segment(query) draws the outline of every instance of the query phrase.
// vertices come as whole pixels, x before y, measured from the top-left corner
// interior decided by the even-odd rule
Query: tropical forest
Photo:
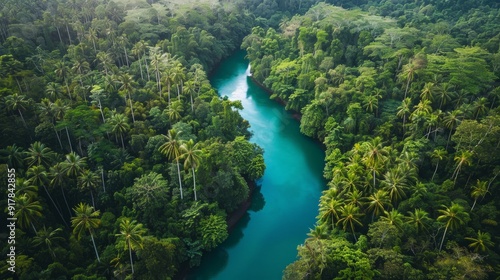
[[[0,279],[239,279],[500,279],[500,144],[500,2],[493,0],[440,1],[436,0],[325,0],[71,0],[0,0],[0,188],[1,250]]]

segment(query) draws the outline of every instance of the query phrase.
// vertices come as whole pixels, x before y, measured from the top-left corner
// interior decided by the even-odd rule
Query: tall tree
[[[474,202],[471,208],[471,212],[475,208],[477,201],[480,197],[483,197],[483,199],[485,195],[489,193],[487,183],[487,181],[481,181],[478,179],[475,185],[472,187],[471,196],[474,200]]]
[[[115,235],[126,242],[126,248],[128,248],[130,260],[131,264],[132,274],[134,274],[134,268],[132,256],[132,250],[139,248],[143,248],[143,236],[146,232],[142,224],[138,223],[135,221],[128,218],[124,218],[120,223],[120,233]]]
[[[7,110],[12,111],[17,111],[17,112],[21,118],[23,124],[27,129],[27,125],[23,115],[22,112],[26,110],[29,103],[29,102],[24,95],[19,95],[18,93],[14,93],[12,94],[4,97],[4,102],[7,109]]]
[[[436,149],[434,149],[431,155],[431,156],[436,162],[436,166],[432,176],[431,181],[433,181],[438,169],[440,161],[444,159],[447,155],[447,153],[444,149],[440,148]]]
[[[131,94],[135,89],[134,86],[135,83],[132,76],[128,74],[122,74],[119,76],[119,80],[122,86],[118,89],[121,90],[125,93],[125,96],[128,96],[129,106],[130,104],[131,113],[133,122],[135,123],[135,118],[132,101]],[[125,98],[125,102],[126,100],[127,98]]]
[[[363,226],[359,218],[363,215],[360,211],[359,207],[353,204],[350,204],[343,206],[340,208],[341,214],[341,218],[338,220],[337,224],[342,224],[344,232],[348,226],[351,230],[355,240],[357,243],[357,237],[356,237],[354,229],[355,229],[355,225]]]
[[[56,203],[53,199],[51,195],[46,186],[46,183],[48,179],[48,175],[46,170],[44,166],[40,165],[36,166],[33,166],[28,169],[26,174],[27,174],[29,183],[38,186],[42,186],[44,189],[47,195],[54,206],[54,207],[60,216],[63,222],[66,224],[66,222],[59,208]]]
[[[179,160],[181,156],[181,151],[180,146],[181,148],[182,141],[178,139],[180,134],[182,134],[182,131],[177,132],[175,129],[170,129],[165,137],[167,141],[159,147],[159,151],[163,154],[170,160],[175,160],[176,162],[178,174],[179,186],[181,199],[183,199],[183,192]]]
[[[457,203],[452,203],[450,207],[447,207],[444,205],[441,206],[445,209],[440,209],[438,212],[442,214],[436,219],[440,222],[445,222],[445,228],[442,239],[440,244],[439,251],[441,251],[448,229],[453,229],[457,228],[461,225],[465,224],[469,220],[469,215],[461,205]]]
[[[31,226],[36,234],[37,232],[36,228],[33,223],[37,217],[42,217],[42,207],[40,202],[34,198],[30,197],[26,194],[16,197],[16,211],[13,218],[17,218],[17,222],[19,223],[20,227],[25,229]]]
[[[62,241],[65,239],[59,235],[62,231],[62,228],[57,228],[53,230],[49,226],[48,230],[44,225],[43,229],[42,229],[37,232],[35,237],[33,237],[33,243],[35,246],[39,246],[43,244],[45,244],[50,252],[52,257],[55,259],[56,256],[54,251],[52,247],[53,246],[55,242]]]
[[[76,216],[71,218],[72,228],[73,226],[73,232],[76,236],[79,241],[86,231],[88,231],[91,237],[95,252],[98,262],[100,262],[99,254],[98,253],[94,238],[94,232],[99,226],[101,222],[99,218],[100,212],[99,210],[95,211],[93,207],[87,204],[80,203],[73,209]]]
[[[184,168],[186,169],[191,168],[193,177],[193,188],[195,200],[196,202],[197,200],[195,171],[199,165],[202,155],[202,151],[198,147],[198,143],[195,144],[191,138],[189,141],[183,143],[180,147],[181,157],[184,161]]]
[[[491,235],[487,232],[482,232],[479,230],[476,237],[466,237],[465,239],[471,242],[468,246],[475,252],[485,252],[489,250],[492,246],[493,248],[494,244],[491,240]]]
[[[124,149],[125,149],[123,137],[123,134],[127,133],[130,128],[130,127],[128,123],[127,118],[124,114],[116,114],[116,113],[111,116],[109,123],[111,127],[112,132],[116,135],[120,135],[121,142],[123,150]]]
[[[92,206],[95,208],[95,202],[94,198],[93,191],[99,184],[99,180],[100,180],[99,176],[90,170],[88,169],[84,169],[80,174],[77,179],[77,183],[80,189],[89,191],[91,195]]]

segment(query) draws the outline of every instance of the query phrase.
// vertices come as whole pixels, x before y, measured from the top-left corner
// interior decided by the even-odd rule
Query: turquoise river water
[[[192,280],[218,279],[225,280],[256,280],[281,279],[284,268],[296,259],[298,245],[302,244],[307,235],[309,228],[313,228],[318,209],[318,201],[325,183],[322,177],[324,154],[319,144],[300,133],[298,121],[278,103],[269,99],[269,95],[250,80],[248,62],[244,58],[245,53],[240,51],[225,60],[216,70],[210,79],[212,84],[218,91],[221,96],[227,96],[231,100],[240,100],[244,108],[240,113],[250,124],[253,135],[251,141],[264,148],[264,157],[267,168],[263,177],[257,183],[259,187],[254,193],[250,209],[231,231],[227,240],[220,246],[204,256],[200,267],[192,270],[188,278]]]

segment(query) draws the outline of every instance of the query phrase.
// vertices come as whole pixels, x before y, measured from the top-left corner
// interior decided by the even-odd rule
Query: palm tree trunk
[[[131,96],[129,91],[128,93],[129,97],[130,109],[131,107],[131,112],[133,123],[135,123],[135,116],[134,114],[132,101]]]
[[[181,175],[180,171],[179,162],[177,158],[176,162],[177,160],[177,165],[178,175],[180,190],[181,199],[183,199],[183,191],[181,179]]]
[[[376,177],[375,168],[373,171],[373,180],[374,190],[376,187],[376,179],[375,175]]]
[[[355,242],[357,242],[357,238],[355,234],[354,229],[355,228],[351,227],[353,236],[354,236]]]
[[[190,98],[191,104],[192,112],[194,112],[194,108],[193,99],[192,92],[190,92]]]
[[[128,239],[127,243],[129,251],[129,254],[131,265],[132,274],[134,274],[134,269],[132,256],[130,242]]]
[[[71,139],[70,138],[67,126],[65,128],[68,140],[70,147],[70,151],[73,152]]]
[[[442,246],[444,242],[448,227],[446,227],[443,235],[442,240],[440,244],[439,251],[441,251],[442,247]]]
[[[63,150],[63,147],[61,139],[57,131],[55,126],[54,125],[53,123],[52,126],[53,124],[53,128],[55,132],[58,142],[60,145],[61,150]]]
[[[194,191],[195,201],[197,201],[196,185],[195,175],[195,171],[193,166],[192,168],[193,178],[194,185],[193,189]]]
[[[95,202],[92,190],[91,188],[90,191],[92,203],[93,208],[96,209],[95,204]]]
[[[63,197],[64,200],[67,207],[69,213],[69,217],[73,216],[72,215],[71,211],[66,198],[64,190],[62,186],[62,183],[60,186]]]
[[[146,72],[148,79],[149,82],[150,80],[149,67],[148,67],[146,58],[147,57],[143,56],[145,62]]]
[[[27,125],[20,109],[18,107],[18,111],[25,127],[27,128]]]
[[[104,192],[106,192],[105,185],[104,175],[104,171],[102,167],[101,172],[101,174],[102,184]]]
[[[99,106],[99,107],[103,121],[103,123],[105,123],[105,119],[102,108],[101,100],[99,99],[98,98]]]
[[[55,202],[52,198],[52,197],[48,191],[45,185],[43,185],[43,187],[49,198],[53,204],[56,210],[60,216],[63,222],[66,226],[67,228],[68,226],[68,225],[65,220],[61,212],[57,206]]]
[[[97,258],[97,259],[100,264],[100,260],[98,252],[96,247],[94,238],[92,232],[90,230],[89,228],[89,230],[93,244],[94,248]]]
[[[431,181],[432,182],[435,176],[439,166],[439,160],[436,165],[436,167],[432,176]]]
[[[470,211],[474,211],[473,210],[476,204],[477,200],[477,198],[475,199]]]
[[[124,146],[123,136],[121,132],[120,134],[121,138],[122,148],[125,149]]]
[[[31,225],[35,233],[36,235],[37,233],[37,231],[33,223],[34,222],[30,222]]]
[[[405,100],[407,95],[407,94],[410,82],[410,81],[409,77],[406,85],[406,87],[404,97]]]
[[[142,63],[140,57],[138,60],[140,68],[141,79],[144,80],[143,74]]]

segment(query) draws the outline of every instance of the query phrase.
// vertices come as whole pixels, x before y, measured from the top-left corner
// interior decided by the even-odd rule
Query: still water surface
[[[212,84],[218,91],[221,96],[227,96],[231,100],[240,100],[244,108],[240,113],[250,124],[253,135],[251,141],[264,148],[264,157],[267,168],[263,177],[257,183],[260,187],[254,194],[251,208],[232,230],[228,239],[220,246],[204,256],[199,268],[193,269],[187,279],[198,280],[212,279],[231,280],[281,279],[282,273],[286,266],[296,259],[298,245],[303,242],[310,228],[313,228],[318,207],[318,201],[325,182],[322,178],[324,154],[319,144],[299,133],[299,123],[275,101],[269,100],[269,95],[250,80],[248,62],[244,58],[245,52],[236,52],[219,66],[210,79]]]

